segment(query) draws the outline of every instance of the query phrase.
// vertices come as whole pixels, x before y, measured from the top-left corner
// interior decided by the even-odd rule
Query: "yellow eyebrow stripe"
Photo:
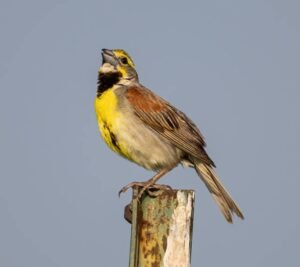
[[[113,50],[114,53],[117,58],[124,57],[126,57],[130,66],[133,68],[135,68],[135,66],[132,59],[131,58],[124,50],[118,49]]]

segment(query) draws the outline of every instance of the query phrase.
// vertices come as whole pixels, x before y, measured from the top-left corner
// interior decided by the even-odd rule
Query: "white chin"
[[[115,72],[116,70],[114,66],[108,63],[105,63],[100,67],[99,72],[104,73]]]

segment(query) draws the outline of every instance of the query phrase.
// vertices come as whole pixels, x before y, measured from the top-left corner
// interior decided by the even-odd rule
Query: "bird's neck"
[[[99,72],[98,77],[97,96],[100,96],[102,93],[111,88],[120,81],[121,77],[122,77],[120,72],[103,73]]]
[[[115,85],[125,86],[129,86],[138,83],[138,78],[136,74],[136,76],[128,77],[123,77],[121,73],[120,72],[116,72],[104,73],[99,72],[98,77],[98,81],[97,94],[98,98],[102,93],[111,88]]]

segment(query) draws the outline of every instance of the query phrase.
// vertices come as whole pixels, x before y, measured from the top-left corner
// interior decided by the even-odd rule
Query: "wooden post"
[[[130,249],[130,258],[129,267],[189,267],[191,260],[192,234],[194,199],[194,191],[190,190],[160,190],[156,192],[156,197],[152,197],[145,193],[139,201],[135,198],[139,194],[139,189],[133,189],[132,212],[131,244]]]

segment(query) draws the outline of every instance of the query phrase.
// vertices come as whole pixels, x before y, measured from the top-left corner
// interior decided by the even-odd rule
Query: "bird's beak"
[[[102,61],[103,59],[102,64],[103,64],[107,63],[113,66],[115,66],[119,63],[118,62],[112,50],[106,49],[102,49]]]

